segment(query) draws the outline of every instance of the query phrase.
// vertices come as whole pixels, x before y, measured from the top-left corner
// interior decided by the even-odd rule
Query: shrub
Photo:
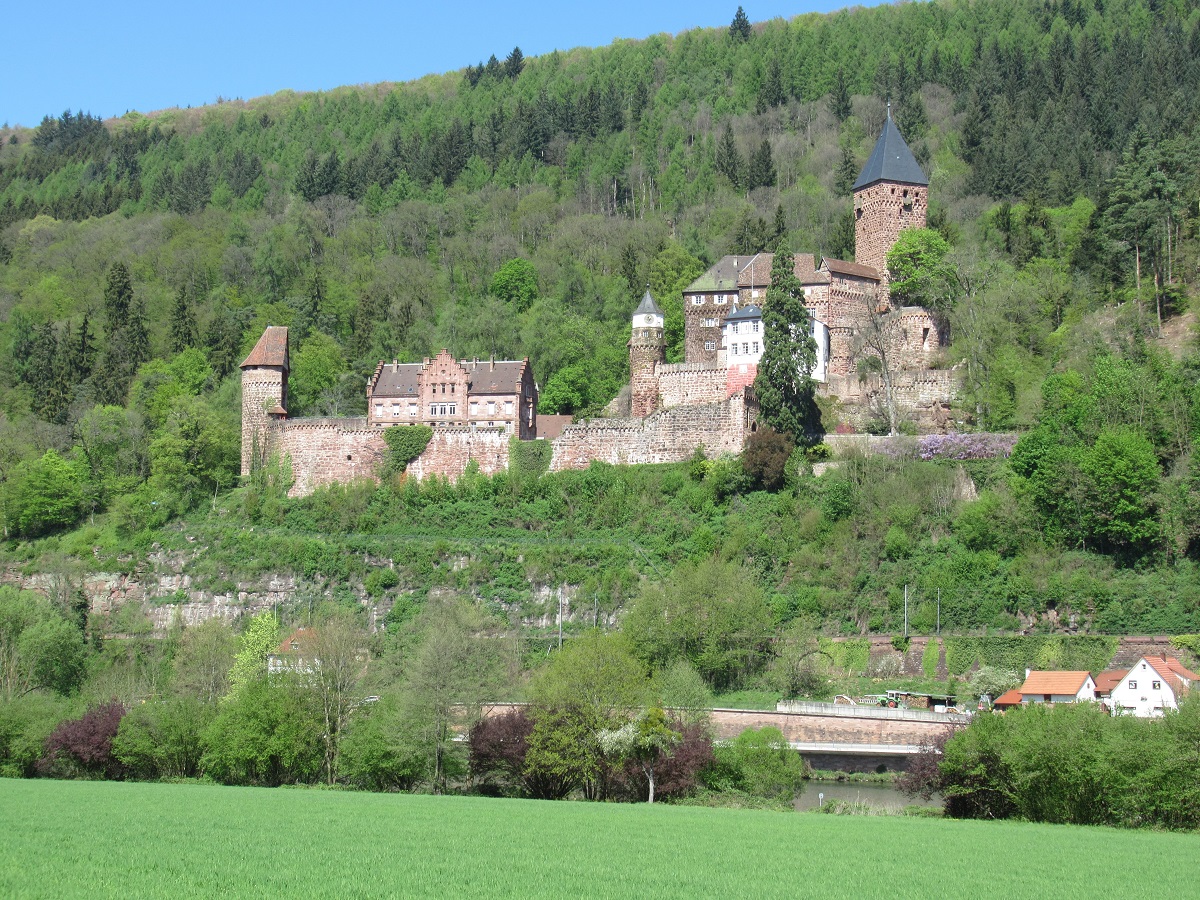
[[[423,453],[433,436],[433,428],[423,425],[394,425],[384,429],[383,434],[389,449],[389,456],[386,467],[387,474],[396,474],[404,472],[409,464]]]
[[[509,471],[519,478],[537,478],[549,471],[553,448],[552,444],[546,440],[523,441],[513,434],[509,442]]]
[[[114,699],[108,703],[90,708],[81,718],[62,722],[48,737],[45,744],[45,754],[38,766],[40,773],[57,777],[99,777],[118,780],[124,773],[124,766],[113,754],[113,743],[126,712],[124,705]]]

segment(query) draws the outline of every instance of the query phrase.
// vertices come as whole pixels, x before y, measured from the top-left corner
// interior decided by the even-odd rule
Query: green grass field
[[[1082,898],[1155,895],[1183,898],[1197,895],[1196,873],[1200,871],[1200,836],[1073,827],[647,806],[171,785],[0,780],[0,897],[380,897],[384,896],[653,897],[737,896]]]

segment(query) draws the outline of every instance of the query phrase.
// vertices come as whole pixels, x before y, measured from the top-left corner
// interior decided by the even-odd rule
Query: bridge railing
[[[968,714],[956,713],[944,713],[927,710],[905,709],[863,705],[836,704],[811,701],[779,701],[777,705],[776,712],[822,716],[948,723],[955,724],[968,724],[971,718]]]

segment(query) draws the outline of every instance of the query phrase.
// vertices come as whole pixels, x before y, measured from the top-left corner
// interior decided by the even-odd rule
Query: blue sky
[[[471,1],[380,4],[349,0],[342,3],[210,0],[198,3],[63,0],[55,3],[12,3],[4,15],[4,75],[0,82],[0,122],[31,126],[68,108],[107,117],[133,110],[147,112],[172,106],[196,106],[214,102],[218,96],[247,99],[284,90],[325,90],[344,85],[407,80],[485,60],[492,52],[502,59],[517,44],[528,57],[571,47],[604,45],[619,37],[639,38],[659,32],[676,33],[697,26],[727,26],[739,4],[730,0],[609,0],[605,2],[554,3],[537,0],[517,4]],[[846,0],[772,0],[765,2],[743,4],[752,22],[844,7]]]

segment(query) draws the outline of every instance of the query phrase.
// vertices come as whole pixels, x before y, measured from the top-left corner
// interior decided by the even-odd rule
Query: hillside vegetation
[[[414,83],[278,96],[102,122],[82,112],[47,118],[37,130],[5,131],[0,152],[0,438],[0,497],[8,557],[34,571],[137,568],[153,546],[208,548],[191,563],[201,584],[224,586],[266,567],[298,572],[333,597],[423,595],[442,585],[518,610],[540,585],[565,583],[594,598],[594,616],[662,601],[654,584],[743,582],[758,599],[748,632],[760,644],[798,618],[827,632],[898,631],[905,583],[917,591],[910,625],[929,631],[939,590],[946,629],[1016,628],[1040,617],[1103,632],[1200,630],[1196,567],[1200,462],[1192,463],[1200,416],[1195,344],[1186,327],[1196,263],[1200,10],[1194,2],[1024,2],[913,3],[764,23],[749,31],[699,30],[524,60],[520,54]],[[888,99],[917,157],[931,172],[932,223],[950,250],[911,281],[910,296],[945,313],[953,340],[941,364],[963,364],[967,386],[956,416],[965,427],[1023,433],[1008,462],[973,461],[970,449],[912,447],[811,478],[808,458],[766,446],[738,461],[536,477],[536,471],[459,483],[354,485],[289,502],[285,465],[238,488],[238,362],[268,323],[292,328],[292,415],[362,413],[365,378],[380,358],[418,359],[446,345],[458,356],[531,356],[542,387],[542,411],[587,414],[604,407],[626,379],[629,314],[648,281],[668,314],[668,335],[678,353],[681,287],[721,254],[767,249],[783,234],[795,249],[849,256],[853,234],[848,188],[882,124]],[[1158,338],[1164,324],[1176,334],[1169,353]]]

